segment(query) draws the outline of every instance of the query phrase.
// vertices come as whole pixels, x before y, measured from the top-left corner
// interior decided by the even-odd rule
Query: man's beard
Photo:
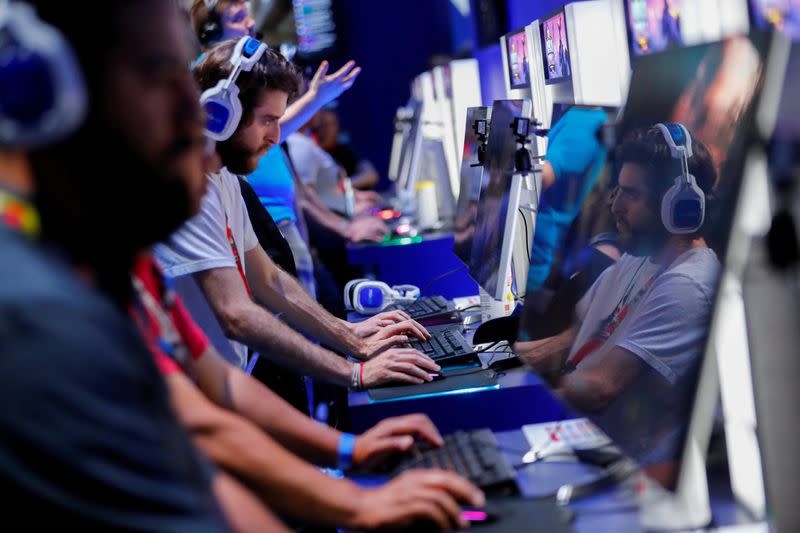
[[[628,254],[641,257],[654,255],[664,247],[668,240],[670,235],[668,231],[664,228],[659,219],[655,219],[653,223],[642,227],[633,227],[629,225],[624,221],[618,221],[618,238],[621,248]]]
[[[87,267],[93,272],[101,288],[120,304],[124,304],[129,294],[129,271],[135,255],[157,242],[165,239],[188,219],[191,213],[191,202],[188,188],[180,177],[167,175],[163,164],[147,162],[129,146],[124,136],[112,128],[88,124],[76,135],[63,142],[34,152],[32,162],[36,186],[34,201],[40,211],[43,240],[63,251],[75,265]]]
[[[259,155],[271,146],[262,146],[255,152],[251,149],[244,147],[235,137],[229,140],[217,143],[217,149],[223,164],[231,173],[244,176],[248,175],[255,171],[258,165]]]

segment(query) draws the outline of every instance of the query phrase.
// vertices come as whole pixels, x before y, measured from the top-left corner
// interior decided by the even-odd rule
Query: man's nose
[[[617,193],[612,197],[611,206],[611,210],[612,214],[617,215],[624,214],[625,209],[624,202],[621,198],[621,195]]]

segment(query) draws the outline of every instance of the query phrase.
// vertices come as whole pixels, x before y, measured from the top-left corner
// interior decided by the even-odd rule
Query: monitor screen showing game
[[[484,137],[488,136],[490,107],[471,107],[467,109],[462,161],[460,172],[461,183],[454,224],[454,251],[461,261],[468,265],[470,261],[472,245],[477,219],[477,209],[481,186],[481,179],[483,167],[479,165],[479,158],[478,153],[481,142],[477,134],[481,133]],[[475,127],[477,121],[484,121],[478,124],[478,132]]]
[[[706,45],[675,49],[640,58],[633,71],[626,107],[603,169],[557,181],[543,193],[536,222],[532,266],[538,256],[551,258],[545,284],[528,289],[515,351],[576,414],[588,417],[653,478],[668,489],[675,489],[716,299],[716,294],[739,192],[747,145],[754,132],[754,112],[765,74],[766,36],[759,34]],[[696,226],[676,230],[668,224],[692,201],[698,206],[700,196],[705,203]],[[693,152],[685,161],[696,188],[687,198],[681,153],[670,149],[670,143],[687,148],[690,138]],[[565,215],[575,203],[581,207],[574,219]],[[656,126],[664,122],[666,133]]]
[[[625,0],[629,45],[632,58],[638,57],[676,47],[683,46],[683,39],[681,33],[681,0]]]
[[[513,32],[506,35],[506,46],[507,70],[511,89],[528,89],[530,83],[528,55],[528,50],[525,30],[523,29],[516,32]]]
[[[515,166],[516,141],[511,128],[514,118],[523,116],[525,100],[496,100],[493,104],[491,114],[492,125],[488,141],[487,152],[477,209],[476,227],[471,250],[469,265],[469,273],[487,293],[497,295],[498,289],[505,281],[506,272],[500,267],[506,222],[510,197],[511,184]]]
[[[751,18],[754,25],[760,29],[765,30],[772,27],[786,34],[792,41],[796,41],[800,40],[800,0],[750,0],[750,4]]]
[[[571,79],[572,72],[564,11],[560,10],[543,20],[540,26],[541,46],[542,50],[545,80],[547,84],[562,82]]]

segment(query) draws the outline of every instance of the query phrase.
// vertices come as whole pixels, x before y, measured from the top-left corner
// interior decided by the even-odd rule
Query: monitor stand
[[[495,299],[480,286],[479,289],[481,304],[481,319],[484,324],[493,319],[508,316],[513,312],[515,304],[514,298],[511,289],[511,277],[509,273],[504,291],[506,297],[501,301]]]

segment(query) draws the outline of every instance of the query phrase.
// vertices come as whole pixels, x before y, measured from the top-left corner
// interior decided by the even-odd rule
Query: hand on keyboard
[[[380,328],[374,334],[362,339],[355,355],[362,359],[368,359],[394,346],[406,344],[410,338],[423,339],[430,338],[430,335],[425,328],[413,320],[409,319]]]
[[[437,373],[442,369],[432,359],[411,348],[392,348],[364,363],[363,372],[363,384],[365,388],[371,388],[386,384],[399,382],[411,384],[417,384],[432,381],[431,373]]]
[[[391,456],[407,452],[414,446],[415,438],[432,446],[437,447],[443,445],[444,440],[430,419],[425,414],[414,414],[403,416],[386,418],[356,438],[353,456],[353,468],[369,470],[384,462]]]
[[[502,452],[492,431],[488,429],[480,429],[467,432],[459,431],[445,437],[443,447],[434,447],[422,442],[414,446],[406,453],[396,458],[392,458],[379,467],[379,471],[395,474],[417,468],[434,468],[452,471],[465,477],[487,492],[513,494],[518,492],[516,481],[516,471]]]
[[[366,529],[387,528],[418,531],[416,526],[422,523],[433,526],[435,530],[446,530],[463,528],[469,525],[461,516],[461,504],[479,507],[485,504],[485,496],[478,488],[464,478],[453,473],[439,470],[412,470],[404,473],[379,488],[365,491],[362,501],[354,521],[356,529]]]
[[[429,339],[423,340],[413,340],[409,342],[409,346],[418,350],[443,366],[449,366],[470,365],[479,364],[479,360],[474,349],[471,344],[467,342],[458,328],[441,330]]]
[[[358,323],[348,323],[350,330],[360,338],[366,338],[378,332],[382,328],[411,319],[408,314],[401,310],[384,311]]]

